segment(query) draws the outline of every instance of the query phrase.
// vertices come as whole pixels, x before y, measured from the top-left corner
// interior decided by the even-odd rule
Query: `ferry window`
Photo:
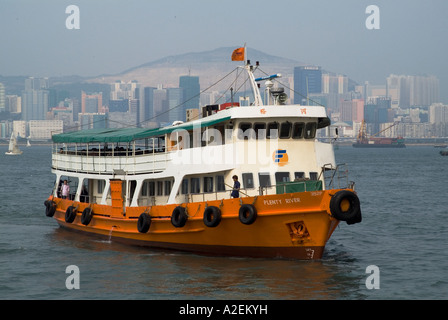
[[[163,195],[163,181],[157,181],[157,195],[159,196]]]
[[[225,191],[224,175],[223,177],[223,175],[219,175],[217,176],[216,177],[216,191]]]
[[[184,194],[188,194],[188,179],[183,179],[182,182],[181,189],[181,193]]]
[[[158,137],[157,139],[157,143],[156,152],[165,152],[165,138],[163,135],[162,137]]]
[[[203,141],[206,141],[206,145],[211,145],[211,146],[215,145],[219,145],[223,144],[223,138],[221,133],[218,129],[212,128],[207,128],[204,132],[202,138]]]
[[[213,192],[213,177],[204,177],[204,185],[203,190],[204,188],[204,193],[209,192]]]
[[[289,182],[290,180],[290,176],[289,172],[276,172],[275,175],[276,183]]]
[[[237,135],[239,139],[243,139],[246,140],[250,138],[254,138],[254,131],[252,128],[252,124],[243,122],[244,123],[240,123],[238,130],[238,135]]]
[[[282,122],[280,128],[280,137],[281,139],[285,139],[290,138],[291,133],[291,129],[292,125],[290,122]]]
[[[191,178],[191,187],[190,191],[193,195],[194,194],[200,193],[200,179],[198,178]]]
[[[171,191],[171,181],[168,180],[164,182],[165,188],[164,193],[166,196],[170,195]]]
[[[132,199],[134,195],[137,183],[135,180],[131,180],[130,183],[130,199]]]
[[[303,172],[294,172],[294,179],[296,180],[300,180],[305,178],[305,173]]]
[[[85,179],[81,188],[80,201],[81,202],[83,202],[88,203],[89,201],[89,191],[88,193],[89,187],[89,180]]]
[[[318,180],[318,173],[316,172],[312,172],[308,173],[310,174],[310,180]]]
[[[230,125],[226,125],[224,135],[225,135],[225,139],[222,140],[228,141],[232,141],[233,133],[233,125],[229,124]]]
[[[314,122],[310,122],[306,124],[305,133],[305,139],[311,139],[315,138],[316,130],[316,123]]]
[[[219,125],[214,127],[214,128],[217,132],[216,133],[217,135],[215,139],[218,145],[219,144],[225,144],[225,136],[224,125]]]
[[[141,196],[147,196],[148,194],[148,182],[143,182],[141,190]]]
[[[292,136],[294,139],[298,139],[303,138],[304,133],[304,129],[305,125],[304,123],[294,123],[293,128]]]
[[[148,182],[149,192],[149,196],[155,196],[155,183],[154,181],[150,181]]]
[[[270,177],[269,173],[259,173],[259,179],[260,187],[270,187],[271,185]]]
[[[256,136],[257,139],[265,139],[266,137],[266,124],[264,123],[255,123],[254,125],[254,129]]]
[[[97,192],[98,194],[102,194],[104,190],[105,186],[105,180],[97,180]]]
[[[254,188],[254,184],[253,175],[252,173],[243,173],[242,176],[243,184],[244,188]]]
[[[276,122],[269,122],[267,128],[267,138],[273,139],[277,139],[278,137],[278,123]]]

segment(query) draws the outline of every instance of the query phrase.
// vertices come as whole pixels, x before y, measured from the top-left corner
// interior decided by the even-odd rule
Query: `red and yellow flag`
[[[240,47],[240,48],[234,50],[232,54],[231,59],[233,61],[244,61],[245,49],[244,47]]]

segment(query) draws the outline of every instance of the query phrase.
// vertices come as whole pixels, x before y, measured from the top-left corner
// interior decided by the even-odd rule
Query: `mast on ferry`
[[[259,67],[259,63],[257,60],[255,67],[250,64],[250,60],[245,60],[247,53],[246,44],[245,46],[234,50],[232,54],[232,61],[245,61],[245,65],[241,67],[245,69],[249,77],[251,86],[254,96],[254,101],[253,106],[264,106],[263,102],[257,82],[266,80],[267,102],[268,106],[270,103],[271,88],[273,87],[272,79],[279,78],[281,77],[281,74],[276,74],[268,76],[256,78],[254,76],[254,71]],[[277,96],[274,100],[274,104],[279,104],[279,94],[284,93],[282,92],[278,92]]]
[[[232,54],[231,60],[234,61],[244,61],[245,63],[243,67],[239,67],[245,69],[249,76],[250,82],[254,96],[254,101],[253,105],[256,106],[263,106],[263,102],[256,82],[253,73],[259,65],[258,61],[257,61],[255,69],[251,64],[250,66],[250,60],[246,60],[246,45],[243,45],[245,46],[234,50]]]

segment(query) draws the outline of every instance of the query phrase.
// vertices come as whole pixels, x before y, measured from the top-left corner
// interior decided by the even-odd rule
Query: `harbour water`
[[[0,299],[71,299],[103,299],[198,300],[205,299],[228,300],[343,300],[400,299],[405,300],[428,299],[440,300],[448,298],[448,281],[445,276],[448,265],[448,205],[447,201],[448,157],[439,156],[439,150],[430,146],[409,146],[404,149],[359,149],[341,146],[336,152],[337,163],[347,163],[350,179],[356,182],[355,187],[361,201],[363,220],[360,224],[349,226],[342,222],[327,245],[323,259],[318,261],[302,261],[217,257],[206,257],[187,253],[146,249],[118,244],[110,240],[94,238],[60,229],[54,220],[46,217],[44,203],[52,189],[54,178],[50,170],[51,150],[49,146],[20,147],[25,152],[20,156],[5,156],[6,146],[0,146]],[[70,274],[65,269],[73,264],[79,268],[80,289],[67,290],[66,281]],[[378,266],[377,290],[368,285],[371,274],[365,271],[370,266]]]

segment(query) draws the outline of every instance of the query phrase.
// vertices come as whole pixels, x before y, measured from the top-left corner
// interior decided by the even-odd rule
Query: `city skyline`
[[[164,88],[162,84],[155,87],[147,87],[134,80],[129,82],[117,80],[110,84],[106,94],[107,99],[103,99],[103,92],[87,93],[82,88],[80,103],[74,95],[57,102],[58,89],[52,88],[49,79],[30,77],[25,79],[22,94],[22,120],[11,123],[1,121],[3,139],[7,136],[12,124],[21,136],[37,137],[51,137],[51,131],[60,130],[71,130],[76,127],[80,129],[131,126],[139,126],[148,120],[153,122],[142,125],[156,125],[154,121],[168,124],[178,120],[189,120],[187,102],[193,97],[198,100],[200,91],[199,76],[179,76],[179,88]],[[361,123],[365,120],[369,125],[367,129],[371,133],[382,132],[393,123],[402,123],[392,129],[407,138],[447,137],[448,133],[448,106],[438,102],[438,79],[434,77],[427,77],[399,75],[392,75],[387,78],[387,86],[371,86],[367,83],[362,86],[347,86],[348,78],[342,75],[323,73],[318,65],[308,67],[296,67],[293,80],[294,84],[306,84],[309,95],[299,97],[301,105],[307,102],[311,105],[319,104],[325,106],[334,126],[341,128],[342,137],[353,137]],[[207,104],[225,103],[232,97],[227,95],[222,102],[215,101],[213,97],[217,91],[207,93],[209,101],[201,93],[201,100]],[[40,92],[46,94],[46,103],[38,100],[27,103],[28,97],[38,97]],[[237,99],[245,97],[246,93],[241,93],[232,96]],[[199,110],[198,106],[205,104],[194,102],[193,110]],[[298,98],[290,95],[290,103]],[[17,104],[20,100],[9,99]],[[58,104],[49,104],[50,100]],[[36,113],[34,117],[28,115]]]
[[[444,56],[448,45],[444,33],[448,29],[444,13],[448,7],[448,2],[441,0],[435,0],[428,4],[421,0],[373,1],[362,1],[347,0],[338,2],[323,0],[310,3],[301,1],[248,1],[242,5],[235,0],[225,2],[181,1],[132,1],[114,0],[105,2],[97,1],[59,1],[45,0],[37,2],[18,0],[14,1],[6,0],[0,13],[0,27],[4,31],[0,36],[4,49],[0,53],[0,75],[32,75],[38,77],[51,77],[71,75],[90,76],[119,73],[130,68],[173,55],[210,50],[218,47],[247,45],[276,56],[320,66],[324,69],[344,74],[361,84],[367,81],[374,84],[382,83],[391,74],[422,75],[433,75],[440,79],[440,102],[448,103],[448,65]],[[372,3],[379,8],[379,29],[368,29],[366,25],[369,15],[366,10]],[[65,10],[73,4],[79,8],[79,29],[68,29],[66,22],[72,15]],[[232,23],[223,23],[231,18]]]

